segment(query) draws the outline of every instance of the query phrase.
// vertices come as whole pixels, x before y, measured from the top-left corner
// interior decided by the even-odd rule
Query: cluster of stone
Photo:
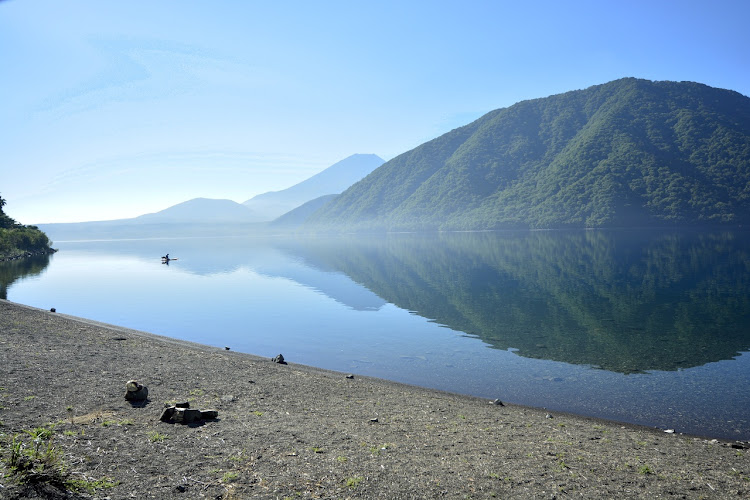
[[[203,420],[210,420],[218,418],[218,410],[199,410],[190,408],[189,402],[185,402],[167,406],[162,413],[160,420],[164,422],[173,423],[179,423],[186,424],[199,422]]]
[[[189,401],[166,406],[159,420],[165,422],[189,424],[206,420],[218,419],[218,410],[202,410],[190,409]],[[126,385],[125,399],[132,402],[143,402],[147,400],[148,394],[148,388],[144,385],[140,384],[137,380],[129,380]]]

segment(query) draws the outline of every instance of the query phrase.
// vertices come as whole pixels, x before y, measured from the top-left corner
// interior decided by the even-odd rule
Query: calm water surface
[[[60,251],[50,258],[0,265],[0,293],[12,301],[182,339],[270,357],[282,353],[289,361],[494,399],[716,437],[750,441],[750,236],[740,232],[557,231],[553,232],[464,233],[423,235],[405,234],[375,237],[245,238],[206,238],[55,243]],[[180,259],[164,266],[159,259],[166,252]]]

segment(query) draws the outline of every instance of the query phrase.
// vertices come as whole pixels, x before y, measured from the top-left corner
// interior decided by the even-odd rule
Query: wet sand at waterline
[[[185,342],[24,306],[0,300],[0,498],[114,498],[491,498],[741,498],[750,496],[750,445],[669,433],[663,431],[485,400],[293,364],[279,364],[257,356]],[[19,485],[9,465],[13,438],[33,447],[29,432],[41,428],[52,429],[43,443],[58,452],[63,483]],[[218,410],[218,418],[185,424],[160,421],[165,405],[188,401],[191,409]],[[132,404],[124,398],[126,382],[134,378],[149,388],[148,400]]]

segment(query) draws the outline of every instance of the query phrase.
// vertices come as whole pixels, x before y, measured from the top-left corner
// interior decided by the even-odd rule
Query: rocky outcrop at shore
[[[11,255],[4,256],[0,256],[0,262],[3,262],[16,260],[38,256],[54,254],[58,250],[53,248],[49,248],[49,249],[33,251],[24,251],[20,253],[15,253]]]

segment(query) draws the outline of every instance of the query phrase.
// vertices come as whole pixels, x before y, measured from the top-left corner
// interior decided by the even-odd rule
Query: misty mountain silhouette
[[[189,222],[204,223],[227,223],[234,222],[238,223],[259,222],[262,217],[247,207],[231,200],[220,199],[195,198],[160,211],[155,213],[146,214],[130,220],[134,223],[185,223]]]
[[[281,191],[269,192],[257,195],[242,204],[261,215],[262,220],[270,221],[312,200],[328,195],[339,194],[364,177],[384,163],[383,159],[373,154],[354,154],[338,162],[306,180]]]
[[[145,214],[135,218],[87,222],[43,224],[37,226],[53,240],[75,240],[109,238],[139,238],[177,236],[193,236],[247,234],[266,230],[265,223],[291,211],[295,211],[277,224],[276,228],[298,224],[326,201],[365,176],[385,161],[373,154],[356,154],[338,162],[306,180],[282,191],[263,193],[242,204],[226,199],[195,198],[154,213]]]

